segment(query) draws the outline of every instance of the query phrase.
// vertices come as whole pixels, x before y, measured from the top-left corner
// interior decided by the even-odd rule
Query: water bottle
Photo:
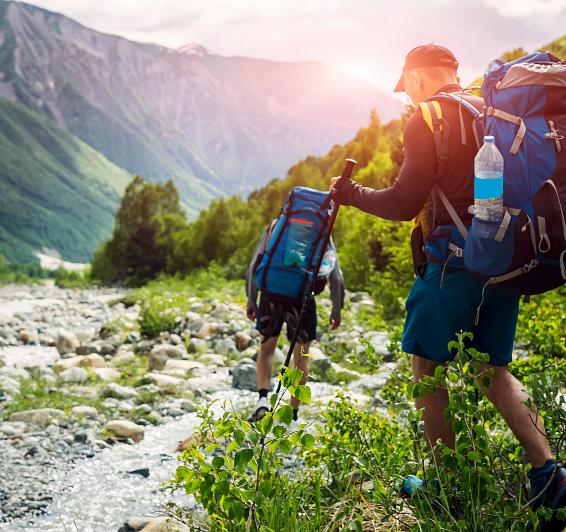
[[[502,156],[495,144],[493,136],[484,136],[484,144],[475,157],[474,166],[475,175],[474,186],[474,215],[481,220],[494,222],[501,221],[504,213],[503,202],[503,175],[504,161]]]

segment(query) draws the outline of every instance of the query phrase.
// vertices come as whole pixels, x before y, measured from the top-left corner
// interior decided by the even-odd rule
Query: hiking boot
[[[530,470],[528,474],[531,484],[531,497],[535,497],[542,492],[554,471],[554,476],[550,484],[546,490],[532,506],[534,510],[542,506],[553,510],[552,516],[549,521],[545,520],[541,521],[542,529],[546,532],[562,532],[566,527],[566,520],[562,519],[558,519],[558,510],[566,507],[566,468],[563,464],[558,464],[553,460],[547,460],[543,467]]]
[[[251,424],[252,423],[256,422],[262,419],[269,410],[269,406],[268,401],[266,397],[261,397],[258,401],[248,420]]]

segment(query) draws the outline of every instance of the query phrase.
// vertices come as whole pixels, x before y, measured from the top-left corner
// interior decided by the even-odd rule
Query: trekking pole
[[[302,305],[298,320],[288,352],[285,361],[281,370],[281,377],[284,375],[288,367],[297,342],[306,311],[307,305],[309,298],[314,298],[314,289],[316,280],[326,251],[339,209],[339,202],[334,198],[334,207],[328,222],[328,227],[315,267],[312,272],[312,276],[302,299]],[[351,178],[354,167],[357,163],[354,159],[346,159],[344,168],[339,180],[335,185],[336,190],[340,188],[339,185],[342,180]],[[330,192],[322,205],[322,209],[327,209],[333,198]],[[282,386],[282,379],[279,380],[275,394],[278,395]]]

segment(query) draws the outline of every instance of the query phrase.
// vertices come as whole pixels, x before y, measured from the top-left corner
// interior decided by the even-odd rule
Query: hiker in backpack
[[[532,507],[542,505],[555,509],[566,506],[566,468],[554,460],[546,437],[542,419],[524,403],[530,398],[521,384],[509,371],[507,366],[511,360],[519,308],[520,295],[505,291],[472,275],[463,265],[462,252],[465,237],[459,236],[458,224],[465,233],[473,220],[467,208],[474,203],[474,159],[478,150],[472,116],[462,110],[467,104],[482,109],[483,101],[460,88],[457,72],[458,61],[448,49],[435,45],[422,45],[410,51],[406,58],[402,74],[395,88],[395,92],[406,92],[417,108],[406,124],[404,131],[404,160],[397,178],[389,188],[377,190],[358,185],[351,179],[332,178],[331,191],[342,205],[350,205],[370,214],[389,220],[419,220],[412,236],[416,278],[406,303],[407,313],[402,340],[403,351],[412,355],[413,376],[416,383],[425,376],[434,375],[436,368],[453,359],[456,353],[446,347],[460,330],[473,332],[472,346],[490,355],[488,367],[495,370],[489,386],[482,391],[499,411],[523,447],[530,465],[531,495],[535,497],[545,490]],[[454,449],[455,436],[450,423],[443,418],[448,402],[448,391],[441,389],[417,400],[416,407],[423,410],[425,437],[433,448],[439,440]],[[444,151],[438,141],[448,132]],[[500,113],[504,120],[515,120],[507,114]],[[560,524],[554,511],[553,524]],[[559,178],[564,186],[564,168]]]
[[[250,320],[256,321],[256,327],[261,336],[260,347],[256,364],[257,376],[258,401],[252,412],[250,420],[256,421],[262,418],[269,409],[268,393],[271,386],[274,356],[279,336],[284,322],[287,327],[287,336],[290,342],[293,338],[303,302],[294,294],[288,297],[262,289],[258,306],[257,302],[258,288],[256,281],[256,272],[264,256],[277,220],[273,220],[265,229],[257,245],[246,274],[247,316]],[[332,307],[330,317],[330,330],[336,330],[341,322],[341,311],[344,299],[344,280],[332,242],[326,252],[331,256],[325,272],[317,278],[315,293],[320,293],[328,280],[331,295]],[[309,371],[309,360],[308,355],[310,343],[317,338],[317,312],[315,299],[308,297],[307,304],[302,326],[299,331],[297,344],[293,353],[295,366],[303,372],[302,384],[307,382]],[[292,396],[293,419],[297,421],[300,402]]]

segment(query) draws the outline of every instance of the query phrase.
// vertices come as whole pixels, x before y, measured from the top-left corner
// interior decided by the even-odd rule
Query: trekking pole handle
[[[345,165],[339,180],[335,183],[334,188],[339,191],[341,180],[347,179],[351,179],[352,174],[354,168],[357,163],[354,159],[348,158],[345,161]],[[323,209],[327,209],[334,195],[330,193],[325,201],[322,206]],[[335,199],[335,203],[339,203],[336,201]]]

